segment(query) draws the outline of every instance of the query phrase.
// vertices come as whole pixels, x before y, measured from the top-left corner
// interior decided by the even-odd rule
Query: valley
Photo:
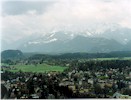
[[[8,88],[10,90],[1,95],[5,95],[7,98],[30,99],[53,99],[86,98],[111,98],[109,99],[116,98],[131,98],[131,62],[131,55],[130,57],[131,52],[127,51],[126,52],[122,52],[98,53],[72,53],[60,54],[56,54],[50,55],[52,54],[22,53],[21,51],[17,50],[8,50],[2,52],[1,73],[1,78],[2,84],[8,91]],[[117,97],[117,95],[118,94],[121,96]],[[15,92],[12,91],[14,90]]]

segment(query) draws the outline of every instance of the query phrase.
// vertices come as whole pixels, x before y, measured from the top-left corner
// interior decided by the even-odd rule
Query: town
[[[34,64],[34,66],[38,67],[38,62],[39,63],[46,63],[52,65],[61,65],[67,67],[63,72],[55,71],[51,71],[40,73],[34,72],[36,73],[30,72],[24,72],[21,70],[17,71],[19,72],[14,72],[10,71],[13,67],[10,65],[5,65],[1,66],[2,71],[1,72],[1,77],[2,91],[4,92],[1,92],[3,98],[7,98],[14,99],[14,98],[21,99],[58,99],[79,98],[120,98],[122,99],[131,98],[131,61],[129,60],[104,60],[102,61],[98,60],[76,59],[67,59],[41,60],[37,60],[36,59],[37,63],[32,63],[36,60],[33,59],[34,60],[24,61],[22,62],[26,64],[30,61],[31,62],[27,64]],[[20,61],[16,63],[21,63],[21,61]]]

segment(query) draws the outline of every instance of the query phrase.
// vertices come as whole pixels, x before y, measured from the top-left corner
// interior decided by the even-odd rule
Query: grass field
[[[116,57],[112,58],[95,58],[90,60],[101,60],[99,61],[108,60],[131,60],[131,57],[123,57],[121,58]]]
[[[68,68],[68,67],[57,66],[53,66],[45,64],[38,64],[37,66],[33,65],[15,65],[11,67],[14,69],[8,70],[12,72],[17,72],[21,70],[23,72],[35,72],[40,73],[52,71],[57,71],[61,72]]]
[[[89,61],[105,61],[118,60],[131,60],[131,57],[124,57],[120,58],[116,57],[111,57],[113,58],[96,58],[84,59],[83,59],[78,60],[82,62]]]
[[[9,71],[13,72],[17,72],[21,70],[21,71],[26,72],[36,72],[40,73],[52,71],[57,71],[61,72],[68,68],[68,67],[57,66],[53,66],[46,64],[38,64],[37,66],[33,65],[22,65],[16,64],[18,65],[11,65],[13,69],[9,70]],[[101,58],[87,59],[90,60],[96,60],[100,61],[109,60],[131,60],[131,57],[125,57],[121,58],[115,57],[117,58]],[[0,64],[2,65],[6,65],[9,66],[7,64]],[[83,60],[85,59],[81,59],[81,61]]]

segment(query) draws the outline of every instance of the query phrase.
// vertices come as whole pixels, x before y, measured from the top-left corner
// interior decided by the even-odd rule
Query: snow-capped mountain
[[[70,40],[75,36],[73,34],[69,32],[64,32],[60,31],[56,32],[58,31],[54,31],[49,33],[45,35],[44,35],[41,37],[39,37],[35,39],[31,40],[26,43],[26,45],[30,45],[34,44],[35,45],[42,44],[46,44],[51,43],[57,41],[61,41],[65,42]]]
[[[105,30],[100,32],[101,31],[93,30],[84,30],[77,32],[70,31],[66,31],[54,30],[50,32],[41,34],[34,33],[34,34],[20,40],[16,41],[13,43],[8,45],[8,43],[6,46],[14,48],[19,49],[26,52],[49,52],[47,53],[56,52],[58,53],[63,52],[103,52],[118,51],[122,51],[122,50],[126,51],[131,50],[131,29],[118,27],[119,26],[115,26],[107,29],[106,28],[105,26]]]
[[[114,40],[110,40],[102,38],[96,38],[88,37],[80,36],[81,35],[74,37],[74,38],[67,41],[66,42],[61,40],[52,41],[47,43],[44,42],[40,44],[33,43],[35,44],[27,44],[26,47],[23,48],[23,50],[27,51],[42,52],[58,52],[56,53],[65,52],[104,52],[115,51],[119,51],[120,48],[121,50],[122,45],[116,41]]]
[[[102,37],[110,39],[111,39],[111,38],[116,40],[122,44],[127,44],[131,39],[131,29],[126,28],[120,29],[122,28],[117,28],[119,29],[113,30],[109,29],[104,32],[101,36]],[[103,35],[104,36],[102,36],[102,35]]]

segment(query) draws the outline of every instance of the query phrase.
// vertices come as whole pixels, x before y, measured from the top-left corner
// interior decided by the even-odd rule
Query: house
[[[93,79],[88,79],[88,83],[93,84],[93,82],[94,84]]]
[[[31,94],[31,97],[34,99],[39,99],[39,96],[36,94]]]
[[[67,87],[73,91],[77,90],[76,89],[75,85],[70,85]]]
[[[2,74],[4,72],[0,70],[0,74]]]
[[[131,89],[131,82],[128,83],[129,87],[128,85],[129,89]]]

